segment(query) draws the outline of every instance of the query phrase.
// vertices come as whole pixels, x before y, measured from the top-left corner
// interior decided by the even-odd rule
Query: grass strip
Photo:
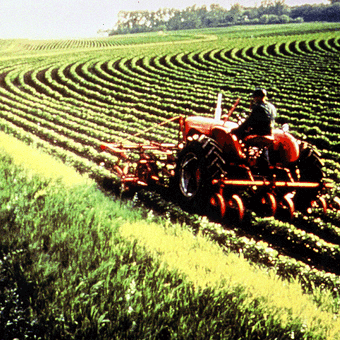
[[[41,152],[14,138],[2,132],[0,134],[0,144],[3,151],[10,156],[13,163],[18,166],[23,167],[27,170],[46,179],[57,180],[62,180],[63,184],[68,185],[76,185],[90,183],[86,175],[81,175],[71,167],[67,166],[61,162],[43,152]]]
[[[205,289],[209,287],[216,289],[224,289],[228,291],[235,291],[241,287],[247,296],[245,303],[256,300],[262,308],[254,308],[253,312],[256,316],[263,310],[271,311],[263,317],[267,319],[273,318],[285,327],[290,326],[295,323],[299,323],[307,329],[327,334],[331,340],[339,336],[340,323],[334,319],[334,315],[317,309],[310,296],[304,294],[300,285],[297,281],[289,283],[281,280],[272,272],[268,272],[252,266],[243,258],[231,252],[226,256],[220,248],[205,237],[199,234],[194,239],[190,230],[179,228],[165,228],[159,225],[140,222],[124,224],[121,228],[122,235],[128,238],[134,239],[149,252],[161,260],[171,270],[177,270],[185,275],[194,285],[198,289]]]

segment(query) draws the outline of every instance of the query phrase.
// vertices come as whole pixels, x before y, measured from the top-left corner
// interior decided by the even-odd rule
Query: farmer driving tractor
[[[250,106],[251,112],[249,116],[239,127],[234,129],[233,132],[239,139],[243,139],[249,135],[271,135],[275,120],[276,114],[276,109],[274,105],[267,101],[267,90],[260,88],[256,88],[252,95],[251,104]]]

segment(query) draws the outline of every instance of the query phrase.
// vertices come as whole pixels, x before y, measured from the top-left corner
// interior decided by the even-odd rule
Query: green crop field
[[[177,115],[213,115],[218,93],[223,92],[223,106],[227,111],[239,96],[241,100],[236,112],[248,111],[248,96],[256,86],[265,87],[278,110],[277,124],[289,123],[292,134],[315,145],[321,151],[326,176],[334,185],[334,194],[340,195],[340,136],[339,132],[340,114],[340,23],[315,23],[259,26],[239,26],[212,29],[128,35],[97,39],[45,41],[0,40],[0,130],[42,149],[100,182],[105,178],[112,177],[109,168],[118,160],[113,156],[100,150],[100,145],[104,142],[128,140],[142,142],[146,140],[176,142],[178,133],[177,123],[172,123],[131,138],[131,136]],[[139,198],[167,217],[178,218],[213,239],[222,249],[238,253],[255,263],[277,272],[282,278],[297,279],[305,291],[324,289],[333,296],[337,305],[340,280],[340,228],[339,213],[330,210],[325,216],[315,209],[309,216],[299,213],[291,223],[251,215],[249,222],[242,226],[222,226],[182,212],[166,202],[150,203],[151,194],[145,191]],[[338,317],[338,308],[334,308],[334,318]]]

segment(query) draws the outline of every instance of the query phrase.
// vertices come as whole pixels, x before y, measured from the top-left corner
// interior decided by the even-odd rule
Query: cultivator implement
[[[123,191],[135,186],[166,185],[168,179],[174,175],[175,161],[175,155],[177,148],[177,144],[167,143],[159,143],[153,142],[149,144],[141,143],[117,143],[103,144],[100,149],[109,151],[118,157],[118,162],[113,166],[112,171],[120,179]]]
[[[118,162],[112,168],[112,172],[120,179],[123,190],[127,190],[132,187],[139,186],[166,185],[169,178],[173,176],[176,162],[176,153],[179,145],[172,143],[161,143],[157,142],[139,143],[126,141],[118,143],[108,143],[100,145],[103,151],[108,151],[118,157]],[[158,127],[169,124],[174,121],[179,121],[181,127],[183,123],[181,116],[176,116],[131,136],[132,137],[138,137],[143,134]]]

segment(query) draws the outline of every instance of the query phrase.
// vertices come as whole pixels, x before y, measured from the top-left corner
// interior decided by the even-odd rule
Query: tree
[[[327,21],[335,22],[339,22],[340,20],[340,1],[335,3],[334,3],[330,6],[325,7],[322,12],[322,20]]]
[[[267,14],[269,15],[272,14],[280,16],[286,14],[288,15],[290,11],[289,7],[285,4],[285,0],[262,0],[261,2],[261,6],[259,7],[259,11],[260,15]]]
[[[229,11],[217,4],[210,5],[209,11],[206,6],[198,7],[194,5],[183,10],[173,9],[160,9],[157,11],[133,11],[129,12],[123,11],[119,12],[118,17],[118,21],[114,28],[108,31],[108,35],[167,30],[193,29],[197,28],[214,27],[241,24],[267,24],[278,23],[322,21],[340,21],[340,0],[329,0],[331,5],[308,5],[289,7],[285,4],[285,0],[262,0],[260,7],[254,7],[244,8],[239,3],[235,3]]]
[[[206,27],[215,27],[221,25],[224,21],[225,23],[225,17],[227,12],[228,11],[220,6],[221,5],[216,4],[212,4],[210,7],[210,11],[207,10],[202,21],[202,24]]]
[[[269,21],[269,15],[267,14],[263,14],[259,19],[260,23],[265,24],[267,24]]]
[[[285,23],[289,23],[290,21],[290,17],[287,15],[282,15],[280,16],[279,17],[279,22],[285,24]]]
[[[239,19],[241,16],[243,12],[243,7],[239,4],[237,3],[233,5],[228,13],[228,17],[232,19],[230,21],[235,23],[235,22],[239,21]]]
[[[270,24],[274,24],[279,22],[279,18],[278,15],[273,14],[269,14],[271,15],[268,15],[268,23]]]

